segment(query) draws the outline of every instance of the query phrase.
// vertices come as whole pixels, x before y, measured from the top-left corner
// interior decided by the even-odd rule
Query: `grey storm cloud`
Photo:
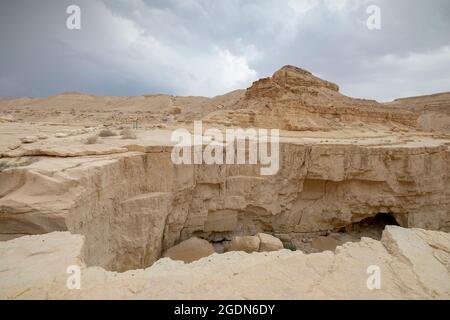
[[[247,87],[258,78],[268,76],[286,63],[306,68],[321,77],[339,84],[343,93],[351,96],[381,100],[388,100],[398,97],[450,91],[450,2],[446,0],[359,0],[288,0],[284,1],[260,0],[68,0],[17,0],[0,2],[0,97],[33,96],[44,96],[67,91],[76,91],[104,95],[136,95],[148,93],[159,93],[212,96]],[[66,8],[73,3],[81,8],[81,30],[67,30],[66,25]],[[381,11],[381,30],[369,30],[365,24],[369,14],[365,11],[369,5],[378,5]]]

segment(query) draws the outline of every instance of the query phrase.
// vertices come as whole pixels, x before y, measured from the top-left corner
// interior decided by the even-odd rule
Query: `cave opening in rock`
[[[336,247],[347,242],[358,242],[364,237],[380,240],[382,236],[383,231],[387,225],[399,225],[392,213],[379,213],[374,216],[366,218],[336,230],[315,234],[301,235],[293,239],[292,243],[296,248],[306,253],[314,253],[329,250],[334,251]]]
[[[399,224],[395,218],[391,213],[381,213],[381,212],[373,217],[369,217],[340,229],[339,232],[342,233],[353,234],[359,236],[359,238],[364,237],[368,237],[373,238],[379,240],[386,225],[394,225],[399,226]]]

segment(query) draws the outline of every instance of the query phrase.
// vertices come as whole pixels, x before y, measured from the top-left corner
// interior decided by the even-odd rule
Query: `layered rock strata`
[[[291,66],[286,66],[275,72],[271,78],[260,79],[247,89],[244,97],[228,108],[212,112],[205,116],[204,121],[232,126],[275,128],[296,131],[327,131],[344,128],[354,125],[376,123],[388,126],[402,125],[413,128],[417,122],[418,115],[405,109],[399,108],[390,108],[372,100],[350,98],[339,93],[339,88],[336,84],[320,79],[304,69]]]

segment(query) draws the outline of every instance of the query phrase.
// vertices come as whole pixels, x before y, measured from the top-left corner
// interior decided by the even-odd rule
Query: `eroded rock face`
[[[59,230],[66,230],[86,236],[86,260],[89,265],[98,265],[113,270],[121,271],[149,266],[158,259],[162,252],[179,242],[195,236],[211,241],[231,240],[232,236],[249,235],[266,232],[287,240],[298,234],[319,234],[329,230],[336,230],[382,212],[391,214],[401,226],[449,231],[449,160],[447,147],[439,145],[425,147],[417,146],[392,147],[388,146],[310,145],[283,143],[280,147],[280,170],[275,176],[260,176],[258,165],[174,165],[170,159],[170,147],[147,148],[134,145],[133,149],[143,151],[92,157],[56,158],[35,157],[32,163],[24,166],[10,167],[0,172],[0,230],[4,239],[27,234],[37,234]]]
[[[164,258],[145,270],[135,270],[122,273],[109,272],[97,267],[86,267],[83,262],[82,237],[65,232],[20,238],[6,242],[0,243],[0,268],[6,271],[0,272],[0,299],[134,299],[327,299],[450,299],[450,235],[447,233],[389,226],[385,230],[381,241],[365,238],[359,243],[347,243],[337,248],[336,252],[327,251],[320,253],[306,255],[299,251],[282,251],[259,253],[230,252],[187,264]],[[68,275],[66,269],[68,264],[79,264],[81,268],[81,290],[69,290],[66,285]],[[369,275],[367,271],[370,266],[379,268],[381,283],[379,288],[370,290],[367,284]],[[46,273],[39,272],[39,266],[45,266]]]

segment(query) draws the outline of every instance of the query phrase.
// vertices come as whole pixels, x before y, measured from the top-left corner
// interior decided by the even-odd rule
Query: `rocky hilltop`
[[[0,297],[5,298],[275,298],[450,298],[450,240],[450,137],[445,130],[448,123],[430,130],[423,120],[432,113],[443,114],[448,95],[397,100],[389,104],[347,97],[339,93],[339,87],[300,68],[285,66],[268,78],[257,81],[249,88],[213,98],[154,95],[135,97],[99,97],[76,93],[68,93],[46,98],[25,98],[0,101],[0,249]],[[192,120],[201,120],[215,128],[234,127],[280,128],[279,169],[275,175],[261,176],[259,164],[174,164],[171,158],[172,147],[171,134],[177,127],[192,130]],[[64,289],[67,265],[79,264],[87,281],[80,292]],[[367,268],[372,265],[380,266],[384,278],[382,290],[369,290],[366,285]],[[29,268],[38,263],[48,273],[31,273]],[[432,100],[440,107],[429,107]]]
[[[407,126],[412,127],[416,125],[417,115],[403,108],[388,108],[375,101],[350,98],[339,93],[339,87],[335,84],[316,77],[306,70],[291,66],[285,66],[273,74],[272,78],[265,78],[254,82],[252,86],[246,90],[245,97],[241,99],[228,110],[213,111],[205,117],[205,121],[235,126],[242,126],[274,128],[297,131],[327,131],[365,125],[380,124],[390,128]]]
[[[319,91],[325,89],[336,92],[339,92],[339,87],[335,84],[318,78],[308,71],[294,66],[285,66],[279,70],[270,78],[261,79],[253,83],[253,84],[246,92],[246,97],[248,100],[260,98],[272,98],[279,99],[288,96],[293,97],[304,94],[312,95],[317,97],[319,95]]]

